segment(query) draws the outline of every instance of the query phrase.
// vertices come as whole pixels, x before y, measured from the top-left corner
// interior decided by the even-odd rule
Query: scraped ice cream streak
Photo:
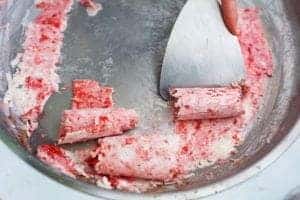
[[[71,177],[76,178],[82,177],[83,178],[88,178],[98,186],[103,188],[124,190],[139,193],[148,191],[157,187],[163,183],[154,181],[148,181],[140,179],[134,178],[127,178],[108,176],[94,174],[91,170],[89,165],[94,161],[86,159],[90,152],[84,151],[72,152],[64,149],[58,146],[50,144],[43,144],[38,147],[37,152],[37,157],[42,161],[50,166]],[[86,162],[83,161],[86,160]]]
[[[39,13],[33,21],[28,24],[25,31],[25,40],[22,46],[22,52],[18,56],[19,59],[17,65],[16,72],[12,77],[8,77],[8,88],[3,101],[8,104],[10,108],[16,115],[21,117],[28,127],[28,135],[37,128],[37,122],[39,117],[43,111],[43,107],[48,99],[54,92],[58,91],[59,78],[56,72],[60,57],[60,53],[64,36],[62,32],[66,29],[68,16],[66,15],[70,10],[74,0],[38,0],[34,3],[39,12]]]

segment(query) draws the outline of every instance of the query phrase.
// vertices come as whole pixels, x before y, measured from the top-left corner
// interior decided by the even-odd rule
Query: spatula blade
[[[174,87],[216,87],[229,85],[240,81],[244,79],[244,63],[239,43],[237,37],[232,35],[227,29],[222,18],[218,2],[215,0],[188,0],[181,12],[173,28],[166,50],[161,72],[160,89],[161,96],[166,99],[169,97],[169,88]]]

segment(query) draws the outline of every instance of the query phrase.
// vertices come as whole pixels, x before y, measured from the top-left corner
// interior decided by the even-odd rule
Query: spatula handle
[[[237,35],[238,34],[237,19],[238,19],[237,8],[236,0],[221,0],[221,7],[223,18],[224,21],[228,29],[233,35]]]

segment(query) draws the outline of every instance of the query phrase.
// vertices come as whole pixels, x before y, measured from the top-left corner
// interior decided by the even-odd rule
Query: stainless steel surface
[[[84,10],[75,5],[70,17],[69,26],[65,33],[65,37],[61,68],[59,73],[63,81],[62,85],[69,85],[72,78],[91,78],[115,87],[117,103],[122,106],[137,108],[138,112],[142,114],[142,128],[152,131],[154,127],[163,127],[168,126],[169,120],[168,106],[159,96],[157,87],[163,55],[171,29],[178,14],[184,4],[184,0],[147,1],[137,0],[102,1],[104,9],[100,14],[93,18],[88,18]],[[282,0],[264,1],[242,1],[242,6],[251,6],[256,5],[262,7],[262,16],[268,35],[268,39],[273,51],[276,68],[273,78],[269,81],[267,94],[257,120],[247,134],[246,143],[239,148],[239,153],[222,165],[216,165],[199,171],[198,175],[192,179],[187,180],[185,184],[177,187],[164,187],[152,193],[142,195],[144,199],[171,199],[194,198],[211,194],[225,189],[245,180],[261,170],[281,155],[297,137],[300,126],[299,120],[300,106],[299,102],[300,82],[300,44],[300,25],[300,2],[296,0]],[[9,10],[1,12],[0,21],[2,25],[11,22],[8,31],[3,25],[0,29],[0,63],[3,71],[11,73],[8,62],[15,56],[20,47],[22,32],[21,22],[25,22],[31,16],[25,17],[27,8],[31,7],[32,1],[15,0],[10,2]],[[101,189],[89,184],[61,175],[43,164],[16,142],[2,120],[3,129],[0,134],[0,138],[12,148],[20,157],[39,170],[58,181],[74,188],[94,195],[112,199],[140,199],[141,195]],[[45,112],[39,131],[48,134],[46,140],[53,140],[57,129],[60,111],[69,106],[69,92],[63,92],[52,97],[47,104]],[[5,75],[1,72],[1,95],[6,89]],[[41,137],[34,137],[31,142],[33,146],[44,141]],[[237,162],[230,162],[233,158]]]
[[[167,99],[169,95],[169,89],[177,87],[183,88],[186,87],[212,87],[227,86],[231,84],[241,82],[244,78],[245,73],[242,52],[237,37],[232,35],[228,30],[225,25],[222,18],[220,8],[217,0],[188,0],[179,15],[171,33],[166,49],[161,72],[160,87],[160,93],[163,98]]]

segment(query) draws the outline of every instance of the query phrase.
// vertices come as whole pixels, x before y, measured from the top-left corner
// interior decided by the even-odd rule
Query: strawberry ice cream
[[[242,90],[240,86],[231,87],[209,88],[177,88],[171,90],[171,95],[174,100],[174,114],[176,119],[181,120],[209,119],[225,118],[230,117],[234,117],[239,115],[243,113],[242,100]]]
[[[63,149],[55,146],[54,150],[48,146],[39,146],[38,151],[38,156],[41,160],[73,177],[84,173],[96,179],[96,183],[102,187],[118,189],[126,189],[132,191],[145,191],[164,183],[173,182],[191,176],[196,169],[209,166],[220,160],[225,159],[236,152],[236,147],[242,143],[245,137],[246,129],[257,113],[264,95],[266,82],[271,75],[273,66],[271,53],[264,35],[257,9],[241,9],[239,13],[239,26],[240,32],[238,36],[245,61],[246,79],[243,88],[236,87],[205,89],[195,88],[175,89],[171,92],[175,100],[174,104],[176,113],[173,133],[156,132],[152,130],[149,134],[144,132],[101,138],[99,139],[97,148],[90,150],[82,157],[75,153],[75,159]],[[134,111],[121,108],[113,108],[111,97],[112,89],[105,90],[93,81],[74,82],[73,101],[73,109],[65,111],[63,115],[59,143],[68,143],[112,135],[120,135],[123,131],[136,127],[137,117]],[[31,88],[44,88],[40,91],[48,91],[43,80],[28,78],[24,80],[24,85]],[[109,99],[107,104],[102,102],[102,97]],[[85,84],[94,86],[90,88],[83,89]],[[83,167],[84,171],[78,171]]]
[[[185,173],[184,164],[179,159],[180,152],[178,152],[182,143],[179,136],[174,135],[154,134],[140,134],[136,135],[127,135],[109,138],[99,139],[99,147],[96,151],[96,157],[97,161],[94,167],[95,171],[101,174],[109,174],[115,176],[135,177],[140,178],[166,181],[171,180]]]
[[[93,80],[81,79],[83,80],[75,80],[73,81],[72,90],[73,94],[72,101],[72,109],[96,108],[108,108],[113,106],[113,100],[112,98],[113,88],[109,87],[100,86],[98,82]]]
[[[119,135],[128,130],[135,128],[138,122],[138,116],[134,110],[132,110],[121,108],[113,108],[113,101],[112,97],[113,89],[109,87],[100,86],[98,82],[93,80],[82,79],[80,80],[74,80],[72,90],[73,94],[72,101],[72,110],[67,110],[63,112],[61,122],[59,137],[59,144],[80,142],[107,136]]]
[[[80,175],[87,176],[84,172],[84,166],[81,164],[77,163],[73,157],[72,153],[63,149],[63,148],[54,145],[48,144],[42,144],[44,145],[40,145],[37,149],[37,157],[42,161],[52,167],[64,173],[65,174],[75,178]]]
[[[137,124],[138,120],[138,116],[134,110],[129,110],[122,108],[116,108],[98,109],[82,109],[68,110],[64,111],[62,116],[60,132],[59,137],[59,144],[79,142],[106,136],[119,135],[126,131],[134,128]]]
[[[12,111],[18,116],[20,116],[27,125],[28,135],[31,135],[32,131],[37,128],[37,121],[43,110],[44,105],[48,99],[54,92],[58,90],[59,77],[56,73],[57,67],[59,60],[63,37],[63,32],[66,28],[67,14],[70,11],[73,0],[38,0],[35,5],[40,11],[35,20],[28,25],[25,34],[25,40],[23,44],[23,52],[19,56],[20,60],[17,64],[17,70],[13,77],[8,77],[8,89],[4,98],[4,103],[8,104]]]
[[[46,164],[63,173],[69,176],[74,178],[83,177],[88,178],[97,185],[104,188],[111,189],[116,189],[130,191],[139,193],[148,191],[162,184],[163,183],[152,181],[147,181],[139,179],[133,178],[127,178],[108,176],[103,176],[95,174],[92,169],[89,168],[90,163],[86,162],[88,161],[87,156],[90,155],[85,153],[88,151],[78,151],[74,153],[52,144],[43,144],[38,147],[37,152],[37,157]]]

